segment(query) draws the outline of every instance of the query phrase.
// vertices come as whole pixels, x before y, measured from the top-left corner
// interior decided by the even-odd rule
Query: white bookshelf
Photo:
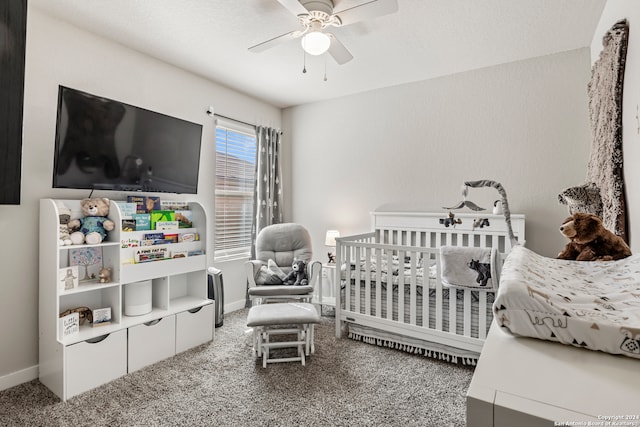
[[[214,316],[213,301],[207,298],[206,229],[206,214],[200,203],[188,203],[192,212],[194,228],[164,231],[168,234],[196,233],[200,238],[196,241],[164,244],[169,253],[175,250],[200,253],[192,256],[141,263],[130,263],[136,249],[122,244],[123,241],[142,240],[142,235],[151,231],[121,231],[122,215],[117,202],[110,201],[109,217],[116,225],[102,244],[61,246],[58,239],[59,213],[56,200],[43,198],[40,202],[40,240],[39,259],[40,279],[39,302],[39,380],[64,400],[121,376],[199,344],[213,340]],[[77,287],[65,290],[59,283],[59,270],[70,266],[70,250],[94,248],[102,252],[102,266],[111,268],[111,281],[99,284],[97,279],[79,282]],[[91,309],[111,307],[111,324],[94,327],[86,320],[75,335],[62,336],[59,326],[59,313],[78,307],[87,307]],[[152,280],[152,308],[150,312],[139,316],[126,316],[125,311],[125,290],[131,283]],[[60,200],[72,211],[71,218],[81,218],[80,200]],[[80,266],[78,276],[85,275]]]

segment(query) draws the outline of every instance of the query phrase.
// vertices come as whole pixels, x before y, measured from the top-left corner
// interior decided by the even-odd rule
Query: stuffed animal
[[[558,258],[560,259],[584,261],[605,261],[622,259],[631,255],[631,250],[623,239],[619,236],[608,230],[603,226],[602,221],[598,216],[591,214],[577,212],[563,222],[560,228],[560,232],[566,237],[570,239],[563,251],[559,253]]]
[[[115,225],[114,222],[107,218],[109,211],[109,199],[105,198],[87,198],[80,202],[82,212],[84,216],[83,218],[71,220],[68,225],[72,233],[70,237],[73,244],[97,244],[102,242],[106,236],[107,232],[113,230]]]
[[[303,286],[308,284],[308,280],[306,270],[306,262],[303,260],[294,260],[292,264],[292,269],[286,276],[283,280],[283,283],[287,285]]]
[[[100,283],[109,283],[111,280],[111,268],[109,267],[104,267],[100,269],[98,276],[99,280],[97,281]]]
[[[59,244],[63,246],[66,245],[71,245],[72,243],[70,236],[68,224],[70,220],[71,211],[61,200],[56,202],[58,208],[59,216]]]

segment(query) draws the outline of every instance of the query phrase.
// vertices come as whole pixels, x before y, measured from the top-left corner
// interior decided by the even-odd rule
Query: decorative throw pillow
[[[263,265],[258,272],[255,279],[257,284],[266,285],[281,285],[286,275],[276,264],[272,259],[269,259],[266,266]]]
[[[572,215],[578,212],[589,213],[594,214],[601,218],[603,214],[603,207],[599,189],[597,185],[593,183],[587,183],[580,186],[572,187],[566,189],[558,195],[559,202],[568,206],[569,212]]]

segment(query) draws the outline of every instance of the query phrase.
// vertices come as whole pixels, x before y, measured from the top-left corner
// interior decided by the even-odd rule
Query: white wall
[[[199,123],[204,125],[198,196],[171,197],[176,199],[195,200],[203,203],[209,215],[208,222],[207,253],[213,265],[213,236],[215,139],[214,122],[204,113],[209,104],[222,114],[245,121],[279,126],[281,119],[280,109],[103,39],[49,17],[33,7],[28,8],[21,205],[17,206],[0,206],[0,232],[5,243],[0,260],[0,270],[3,274],[0,310],[0,389],[37,377],[38,351],[38,204],[39,198],[80,198],[88,196],[88,191],[51,189],[58,85],[65,85]],[[229,277],[225,277],[225,296],[230,305],[243,305],[245,285],[237,265],[231,265]],[[94,195],[122,199],[125,195],[112,192],[95,192]]]
[[[637,167],[637,163],[640,158],[640,115],[639,111],[640,99],[640,5],[637,0],[608,0],[593,38],[591,47],[592,63],[597,60],[602,49],[602,37],[611,27],[614,23],[621,19],[626,18],[629,24],[629,39],[626,62],[623,95],[623,139],[624,173],[626,192],[629,240],[633,252],[640,250],[640,186],[640,168]]]
[[[292,148],[292,187],[287,195],[292,204],[294,220],[311,228],[316,259],[326,260],[326,249],[323,245],[325,230],[337,228],[344,235],[368,231],[370,227],[369,211],[389,202],[410,203],[441,211],[443,206],[451,206],[461,200],[460,187],[465,180],[491,179],[501,182],[507,192],[512,213],[527,214],[527,246],[544,255],[555,256],[567,243],[557,230],[560,223],[567,215],[566,207],[558,204],[557,195],[564,188],[582,183],[585,175],[589,144],[586,86],[590,76],[590,56],[588,48],[487,68],[431,80],[382,89],[333,100],[288,108],[283,112],[283,126]],[[487,207],[498,196],[494,189],[470,190],[469,199]]]

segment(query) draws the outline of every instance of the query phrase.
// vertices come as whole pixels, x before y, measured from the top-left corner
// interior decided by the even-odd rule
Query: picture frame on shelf
[[[79,334],[80,320],[78,312],[73,312],[67,315],[66,315],[59,318],[60,337],[65,338],[73,336]]]
[[[77,288],[79,284],[78,268],[77,264],[59,269],[58,286],[60,291],[68,291]]]
[[[85,247],[83,248],[73,248],[69,250],[69,266],[77,266],[79,274],[79,283],[93,281],[98,279],[99,272],[103,265],[102,247]]]
[[[105,308],[101,308],[92,310],[92,314],[93,318],[92,327],[104,326],[111,323],[111,307],[107,307]]]

